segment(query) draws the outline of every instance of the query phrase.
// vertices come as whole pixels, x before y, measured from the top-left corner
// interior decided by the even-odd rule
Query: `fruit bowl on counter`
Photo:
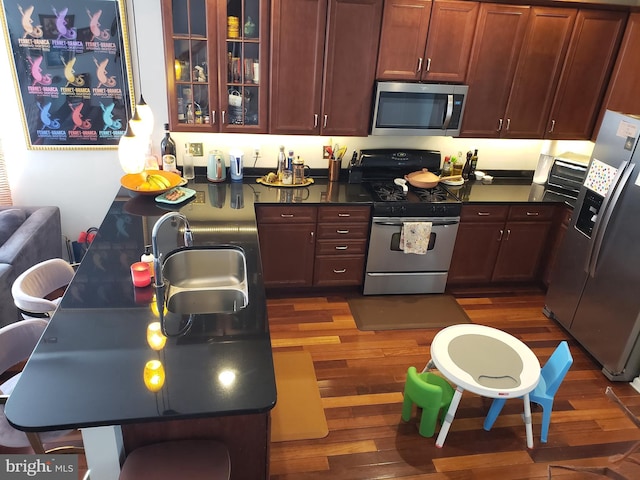
[[[183,180],[181,176],[172,172],[160,170],[146,170],[140,173],[124,175],[121,179],[121,185],[130,191],[144,195],[157,195],[165,192],[173,188],[182,184]]]

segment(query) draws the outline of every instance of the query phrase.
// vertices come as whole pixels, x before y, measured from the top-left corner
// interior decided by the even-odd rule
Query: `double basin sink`
[[[161,266],[165,284],[165,306],[169,312],[182,315],[221,313],[233,313],[248,306],[248,288],[246,258],[242,249],[232,246],[217,246],[215,247],[189,247],[169,253]]]

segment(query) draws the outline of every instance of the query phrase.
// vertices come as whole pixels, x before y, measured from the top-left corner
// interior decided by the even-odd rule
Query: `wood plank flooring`
[[[526,449],[525,430],[520,416],[522,404],[516,400],[508,402],[491,432],[484,431],[482,425],[491,401],[466,392],[463,396],[457,414],[443,448],[435,448],[435,438],[424,438],[418,435],[416,420],[405,423],[399,418],[407,366],[422,368],[429,358],[429,346],[438,329],[373,332],[361,332],[356,327],[344,296],[331,296],[308,298],[269,298],[268,305],[273,350],[308,350],[313,359],[330,432],[324,439],[271,444],[271,480],[450,479],[495,480],[548,479],[548,464],[607,466],[608,456],[624,452],[640,439],[640,431],[604,393],[607,386],[611,387],[636,415],[640,415],[640,396],[628,383],[609,382],[589,355],[556,324],[541,313],[544,296],[536,292],[507,295],[475,296],[456,296],[473,322],[495,327],[513,334],[531,347],[543,364],[561,340],[568,339],[574,362],[557,395],[547,444],[539,443],[541,410],[533,406],[534,449]],[[581,473],[554,470],[553,478],[570,479],[598,478]],[[80,479],[86,468],[81,457]]]

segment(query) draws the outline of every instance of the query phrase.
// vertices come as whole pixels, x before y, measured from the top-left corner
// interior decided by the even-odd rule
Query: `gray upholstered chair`
[[[21,373],[19,372],[0,385],[0,445],[16,448],[31,446],[36,454],[53,453],[80,453],[84,450],[80,447],[70,446],[58,447],[47,450],[45,444],[57,440],[73,430],[38,433],[32,432],[27,434],[12,427],[9,423],[4,413],[4,406],[20,377]],[[28,359],[45,329],[48,323],[46,319],[27,319],[0,328],[0,374],[3,374],[12,367]]]

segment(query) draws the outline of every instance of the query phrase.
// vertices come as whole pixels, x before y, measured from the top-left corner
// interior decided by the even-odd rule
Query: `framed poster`
[[[132,111],[131,95],[133,89],[124,0],[2,0],[1,16],[19,102],[28,149],[102,149],[117,148],[120,137],[124,134]]]

